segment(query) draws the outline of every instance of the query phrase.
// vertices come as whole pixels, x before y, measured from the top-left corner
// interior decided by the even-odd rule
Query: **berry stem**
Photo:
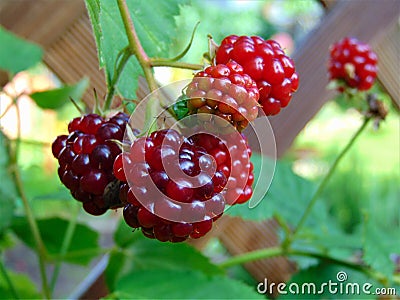
[[[14,148],[9,150],[9,158],[10,156],[9,164],[12,175],[13,180],[15,184],[17,195],[21,198],[30,229],[32,233],[36,246],[39,264],[40,274],[42,282],[42,291],[46,299],[51,299],[51,294],[47,280],[47,276],[45,267],[45,263],[47,256],[47,251],[45,245],[41,236],[40,231],[38,226],[28,199],[25,192],[18,164],[18,158],[19,148],[21,137],[21,120],[19,106],[16,102],[15,109],[16,107],[17,125],[17,137],[15,141]]]
[[[334,173],[341,160],[354,144],[357,139],[366,127],[371,118],[367,116],[360,127],[353,136],[345,147],[337,157],[330,168],[328,172],[319,185],[317,189],[313,195],[310,201],[299,222],[295,228],[291,236],[286,238],[292,240],[299,231],[304,224],[316,202],[318,200],[326,185]]]
[[[148,84],[150,91],[155,91],[158,87],[153,74],[150,60],[142,46],[135,29],[134,24],[130,15],[129,10],[127,4],[125,0],[117,0],[117,1],[121,16],[125,29],[129,44],[129,49],[131,53],[135,55],[138,61],[141,66]]]
[[[13,176],[18,196],[21,198],[24,208],[27,220],[35,242],[38,256],[40,273],[42,281],[42,288],[46,299],[51,299],[51,295],[47,280],[47,276],[45,268],[45,262],[47,255],[47,251],[43,241],[35,218],[24,190],[22,181],[16,159],[15,150],[12,156],[12,165],[11,163],[12,168]]]
[[[80,208],[74,201],[75,210],[73,213],[72,217],[69,222],[67,229],[65,233],[60,252],[60,259],[56,262],[50,283],[50,287],[52,292],[53,292],[56,284],[61,267],[62,261],[69,248],[76,229],[78,216],[79,214]]]
[[[105,100],[104,109],[105,111],[109,110],[112,103],[112,101],[115,91],[115,86],[126,64],[130,57],[131,56],[130,51],[127,51],[127,49],[123,49],[123,53],[119,62],[117,66],[114,71],[114,74],[109,86],[107,95]]]
[[[15,299],[20,299],[20,298],[17,292],[11,279],[8,274],[3,262],[3,258],[1,256],[0,261],[0,272],[2,275],[4,279],[7,284],[10,291],[14,298]]]
[[[194,70],[199,70],[203,69],[203,65],[199,64],[194,64],[185,62],[173,61],[162,59],[160,59],[154,58],[150,60],[151,64],[151,66],[156,67],[168,67],[185,69]]]
[[[258,260],[281,256],[299,256],[316,258],[324,261],[345,267],[363,273],[381,283],[386,286],[389,282],[387,277],[381,273],[374,270],[366,266],[351,262],[335,258],[331,256],[325,254],[309,251],[298,250],[292,249],[286,249],[282,247],[272,247],[253,251],[238,255],[228,259],[217,265],[224,269],[237,265],[241,265],[247,263]],[[396,277],[393,277],[393,282],[398,283],[400,282],[400,278]]]

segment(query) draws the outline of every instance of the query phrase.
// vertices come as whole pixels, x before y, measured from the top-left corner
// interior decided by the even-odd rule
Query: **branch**
[[[149,58],[143,48],[141,44],[135,29],[134,24],[131,18],[127,4],[125,0],[118,0],[118,5],[128,40],[131,53],[135,55],[144,73],[147,82],[151,92],[157,90],[158,86],[155,80]]]

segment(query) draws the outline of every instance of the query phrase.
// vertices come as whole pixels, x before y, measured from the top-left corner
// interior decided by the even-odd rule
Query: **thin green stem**
[[[49,255],[49,261],[56,261],[68,259],[85,257],[88,256],[96,256],[110,252],[113,248],[107,249],[98,248],[94,248],[92,249],[86,249],[82,250],[70,251],[66,253],[63,255]]]
[[[285,249],[281,247],[270,247],[272,248],[267,248],[253,251],[238,255],[228,259],[219,264],[220,267],[225,269],[237,265],[239,265],[262,259],[264,259],[281,256],[295,256],[312,257],[339,265],[343,266],[356,271],[361,272],[374,279],[382,283],[382,284],[386,284],[389,280],[384,275],[373,270],[366,266],[351,262],[335,258],[325,254],[298,250],[292,249]]]
[[[150,62],[150,60],[143,48],[141,44],[135,29],[134,24],[131,18],[127,4],[125,0],[117,0],[118,5],[121,16],[125,29],[129,44],[129,48],[132,54],[134,54],[142,68],[143,71],[150,90],[151,92],[156,90],[158,87],[157,83],[156,83]]]
[[[67,252],[70,246],[77,224],[78,217],[80,209],[79,205],[75,205],[75,210],[72,217],[69,222],[67,229],[65,233],[60,252],[60,257],[61,259],[56,262],[50,283],[50,287],[52,292],[53,292],[61,269],[62,261],[63,258]]]
[[[108,92],[105,101],[104,108],[105,110],[109,110],[111,106],[113,97],[115,92],[115,87],[124,68],[131,55],[129,51],[126,51],[126,49],[124,49],[120,60],[118,63],[117,67],[115,68],[113,77],[110,83]]]
[[[8,274],[7,270],[5,267],[3,262],[3,258],[1,256],[0,261],[0,272],[3,276],[4,280],[5,280],[14,299],[20,299],[20,298],[14,285],[11,279]]]
[[[150,60],[151,66],[156,67],[168,67],[185,69],[194,70],[199,70],[203,69],[203,65],[199,64],[195,64],[183,62],[175,61],[171,61],[163,59],[157,59],[155,58]]]
[[[184,57],[190,49],[193,42],[193,41],[195,34],[197,28],[200,23],[201,22],[197,22],[192,32],[192,34],[190,40],[188,44],[182,52],[173,58],[167,59],[163,59],[166,60],[173,61],[177,61]]]
[[[272,247],[270,248],[266,248],[249,252],[239,255],[237,255],[226,260],[218,265],[222,268],[226,268],[237,265],[257,260],[262,259],[274,257],[284,255],[285,253],[283,248],[279,247]]]
[[[17,192],[21,199],[24,207],[25,212],[28,222],[30,228],[36,245],[38,258],[39,258],[39,265],[40,273],[42,281],[42,287],[44,295],[47,299],[51,299],[50,289],[49,289],[45,267],[45,261],[47,256],[47,252],[42,239],[39,229],[23,187],[21,176],[19,172],[18,166],[15,166],[13,171],[14,175],[14,179],[16,186]]]
[[[334,173],[341,160],[353,145],[362,132],[363,132],[371,118],[366,117],[364,121],[360,127],[356,132],[342,151],[335,160],[326,175],[320,183],[317,189],[313,195],[310,201],[299,222],[295,228],[291,237],[292,238],[295,236],[304,224],[306,220],[320,196],[326,185]]]
[[[47,255],[47,251],[43,241],[35,218],[28,199],[25,192],[18,165],[18,160],[19,146],[21,138],[21,126],[20,113],[18,105],[16,105],[17,115],[17,137],[13,151],[10,151],[10,164],[14,182],[18,196],[21,198],[30,229],[32,233],[35,243],[37,249],[37,253],[39,262],[39,266],[42,283],[42,287],[44,295],[47,299],[51,299],[51,295],[47,280],[47,276],[45,268],[45,262]]]

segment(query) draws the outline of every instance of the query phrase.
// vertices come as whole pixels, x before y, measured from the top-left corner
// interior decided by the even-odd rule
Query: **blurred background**
[[[19,95],[61,86],[63,82],[42,63],[29,70],[19,73],[3,87],[0,97],[1,128],[9,138],[16,139],[19,121],[21,133],[20,163],[22,168],[22,179],[36,216],[70,216],[71,212],[76,210],[77,203],[73,201],[67,189],[61,185],[57,175],[57,164],[51,153],[50,145],[56,136],[65,133],[68,121],[80,114],[70,102],[56,110],[41,109],[27,96]],[[170,49],[169,56],[175,56],[186,46],[196,22],[200,21],[192,46],[183,60],[201,64],[203,54],[207,49],[207,35],[210,34],[217,43],[229,34],[246,35],[256,35],[277,40],[289,54],[295,53],[309,33],[320,23],[325,13],[321,2],[313,0],[289,1],[268,0],[260,1],[209,0],[205,1],[193,1],[191,6],[182,6],[180,16],[175,17],[178,28],[175,42]],[[333,177],[324,194],[330,208],[330,212],[347,232],[356,232],[361,219],[360,206],[373,204],[378,211],[383,207],[392,207],[394,213],[398,213],[400,172],[400,128],[398,111],[380,85],[376,84],[374,90],[388,105],[389,115],[378,131],[369,128],[341,164],[338,173]],[[316,116],[304,127],[282,159],[294,161],[294,172],[311,180],[318,181],[321,175],[325,174],[331,162],[359,125],[361,115],[342,99],[332,100],[323,106]],[[64,264],[55,296],[61,298],[68,296],[72,290],[78,292],[79,284],[99,260],[94,260],[88,268]],[[7,265],[19,272],[28,272],[39,284],[39,278],[35,273],[36,263],[34,254],[22,244],[5,253]],[[99,218],[93,217],[79,210],[79,220],[89,223],[94,229],[102,231],[101,242],[104,246],[112,244],[111,235],[120,216],[121,211],[109,212]],[[164,68],[158,68],[155,74],[161,84],[191,77],[192,71]],[[223,248],[215,245],[208,248],[211,256],[219,255]],[[9,108],[17,96],[21,119],[17,117],[15,107]],[[17,200],[17,213],[23,213],[23,206]],[[0,9],[8,4],[13,1],[1,0]],[[8,242],[20,244],[11,235]],[[382,219],[388,217],[382,213]]]

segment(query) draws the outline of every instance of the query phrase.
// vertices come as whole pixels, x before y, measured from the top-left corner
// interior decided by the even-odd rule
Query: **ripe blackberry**
[[[295,66],[293,60],[289,57],[285,55],[285,53],[277,42],[273,40],[265,40],[257,36],[243,36],[231,35],[224,38],[217,50],[215,59],[217,64],[227,64],[231,59],[243,66],[244,73],[248,74],[256,83],[260,93],[259,101],[266,115],[275,115],[279,113],[282,108],[287,106],[291,99],[292,93],[296,91],[299,83],[299,79],[298,75],[295,71]]]
[[[330,51],[330,58],[328,68],[331,80],[337,80],[345,87],[354,88],[361,91],[371,89],[377,75],[377,56],[368,44],[361,42],[354,38],[346,37],[331,46]],[[343,91],[343,87],[339,87],[339,91]]]
[[[248,159],[248,152],[245,142],[240,142],[233,146],[227,147],[223,141],[208,134],[202,133],[186,138],[175,130],[169,129],[153,132],[149,137],[141,137],[133,142],[129,152],[124,152],[122,156],[126,178],[130,188],[126,197],[128,203],[124,208],[124,219],[131,228],[139,228],[146,237],[157,239],[161,241],[181,242],[189,238],[199,238],[211,230],[213,222],[222,215],[226,204],[232,204],[245,202],[252,196],[251,184],[254,177],[250,175],[252,166]],[[242,183],[242,190],[239,190],[239,183]],[[236,167],[235,171],[231,169],[232,164]],[[241,148],[245,151],[238,153]]]
[[[213,114],[223,119],[200,115],[198,116],[199,120],[207,122],[211,126],[226,127],[230,123],[240,131],[247,127],[248,123],[256,118],[258,114],[258,104],[259,94],[256,84],[251,77],[243,72],[243,67],[234,61],[230,61],[225,64],[220,64],[208,67],[203,71],[196,73],[192,82],[187,86],[186,95],[191,98],[188,102],[189,114]]]
[[[68,127],[69,135],[61,135],[56,138],[52,145],[52,153],[59,163],[58,173],[61,181],[71,192],[72,196],[77,200],[83,203],[83,208],[89,213],[93,215],[100,215],[106,212],[108,208],[113,208],[122,206],[119,196],[120,183],[114,176],[112,171],[115,158],[121,152],[120,148],[111,140],[122,140],[122,135],[130,116],[123,113],[119,113],[108,120],[107,120],[96,114],[89,114],[75,118],[69,123]]]

